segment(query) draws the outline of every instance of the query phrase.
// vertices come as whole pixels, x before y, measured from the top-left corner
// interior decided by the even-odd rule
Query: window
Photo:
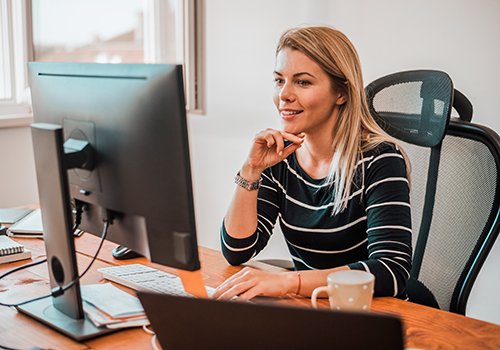
[[[31,111],[29,104],[29,95],[27,87],[27,82],[26,65],[24,64],[27,60],[27,49],[23,42],[26,42],[26,16],[25,18],[26,5],[24,1],[20,1],[0,0],[0,111],[0,127],[11,126],[15,126],[18,121],[26,122],[29,118]],[[9,115],[8,121],[4,116]]]
[[[12,31],[12,26],[8,15],[10,12],[10,3],[4,0],[0,2],[0,26],[1,42],[0,48],[1,52],[0,57],[0,76],[4,78],[0,82],[0,99],[3,101],[7,101],[11,100],[12,96],[13,85],[11,79],[12,79],[11,64],[12,60],[11,53],[9,49],[11,45],[10,38],[10,34]]]
[[[74,0],[32,0],[32,10],[34,61],[118,63],[139,63],[144,62],[144,38],[143,27],[146,2],[139,0],[88,0],[84,1]],[[175,37],[174,42],[165,43],[169,46],[175,44]]]
[[[15,0],[0,0],[0,77],[0,117],[17,113],[30,113],[26,63],[30,60],[50,61],[112,63],[184,63],[187,102],[190,112],[203,113],[203,67],[202,63],[203,43],[202,30],[203,0]]]

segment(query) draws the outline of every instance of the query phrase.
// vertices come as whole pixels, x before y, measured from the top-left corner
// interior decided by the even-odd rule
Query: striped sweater
[[[332,217],[333,190],[323,180],[313,179],[299,166],[294,152],[281,162],[263,172],[263,182],[258,194],[258,227],[252,235],[243,239],[237,239],[229,235],[223,224],[221,230],[222,253],[231,265],[239,265],[249,260],[265,247],[278,219],[296,269],[300,270],[325,269],[346,265],[353,269],[368,271],[375,275],[375,296],[391,296],[406,298],[406,284],[411,266],[411,219],[409,199],[409,186],[404,158],[396,147],[388,143],[383,143],[364,153],[356,168],[355,180],[352,186],[347,208]]]

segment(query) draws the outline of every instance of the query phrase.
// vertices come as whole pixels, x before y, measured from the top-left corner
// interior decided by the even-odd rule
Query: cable
[[[66,290],[70,288],[75,284],[88,272],[90,268],[93,264],[97,257],[102,247],[106,237],[110,223],[113,221],[113,217],[111,213],[107,210],[107,217],[104,224],[103,229],[101,236],[101,241],[95,254],[93,258],[83,273],[63,287],[56,288],[49,294],[19,303],[15,304],[8,304],[0,302],[0,306],[15,307],[51,296],[55,296],[62,295]],[[5,277],[15,272],[31,267],[38,265],[47,261],[47,257],[45,259],[21,266],[8,271],[0,276],[0,280]],[[83,206],[77,206],[76,211],[80,211],[80,219],[75,218],[75,224],[72,229],[74,233],[80,224],[81,214],[83,210]],[[13,348],[0,344],[0,349],[11,350],[18,350],[20,349]],[[154,344],[153,347],[156,350],[158,349]]]
[[[155,350],[159,350],[159,349],[156,343],[157,341],[157,336],[158,335],[154,334],[151,340],[153,349]]]
[[[75,222],[72,228],[73,233],[76,237],[78,235],[77,232],[79,226],[81,222],[81,217],[84,210],[85,205],[83,202],[79,201],[75,201],[75,207],[73,211],[75,215]],[[9,275],[15,272],[38,265],[47,261],[47,258],[44,259],[39,261],[31,262],[33,263],[23,265],[8,271],[2,275],[0,275],[0,280]]]
[[[85,203],[75,199],[74,202],[74,209],[73,207],[72,212],[74,215],[74,224],[72,228],[73,234],[75,236],[80,236],[82,232],[78,230],[79,225],[80,227],[82,215],[86,205]]]
[[[155,332],[149,329],[148,326],[150,325],[143,325],[142,328],[147,334],[154,335],[155,333]]]
[[[60,286],[52,289],[50,294],[39,297],[18,303],[14,304],[8,304],[0,302],[0,306],[13,307],[21,306],[22,305],[42,299],[52,296],[52,297],[56,297],[61,295],[67,290],[73,286],[87,273],[94,262],[96,260],[106,238],[109,226],[113,219],[111,212],[107,211],[107,216],[104,222],[103,230],[101,236],[101,241],[97,250],[92,260],[87,267],[83,273],[73,280],[64,286]],[[44,259],[44,260],[19,267],[12,270],[1,276],[0,275],[0,279],[18,270],[39,264],[46,261],[48,259]]]
[[[151,330],[147,328],[149,326],[145,325],[141,327],[143,328],[143,330],[148,334],[152,335],[151,342],[151,344],[154,350],[159,350],[159,349],[156,343],[157,341],[157,337],[154,331]]]
[[[20,350],[18,349],[9,347],[4,345],[0,345],[0,349],[11,350]]]
[[[101,249],[106,238],[110,222],[107,219],[104,223],[104,225],[103,230],[101,236],[101,240],[97,250],[91,261],[87,267],[82,274],[75,279],[68,283],[66,286],[62,287],[57,287],[53,289],[52,288],[51,296],[56,297],[63,294],[66,290],[70,288],[78,282],[89,270],[93,264],[97,257]]]
[[[23,349],[14,348],[4,345],[0,344],[0,350],[21,350]],[[52,350],[50,349],[41,348],[34,346],[36,347],[31,347],[30,350]]]
[[[30,267],[38,265],[47,261],[47,258],[41,259],[43,260],[33,262],[28,264],[17,267],[8,271],[0,276],[0,280],[9,275],[13,273]]]

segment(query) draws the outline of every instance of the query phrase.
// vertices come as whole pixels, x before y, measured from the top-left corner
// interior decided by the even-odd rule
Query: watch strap
[[[257,190],[260,188],[262,181],[262,176],[259,180],[252,182],[251,182],[246,179],[242,177],[241,178],[240,172],[238,172],[235,177],[235,183],[239,186],[249,191]]]

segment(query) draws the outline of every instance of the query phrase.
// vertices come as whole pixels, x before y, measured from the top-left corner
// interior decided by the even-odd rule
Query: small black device
[[[143,256],[138,253],[127,247],[120,245],[119,245],[112,250],[112,254],[113,258],[120,260],[125,260],[139,257]]]

